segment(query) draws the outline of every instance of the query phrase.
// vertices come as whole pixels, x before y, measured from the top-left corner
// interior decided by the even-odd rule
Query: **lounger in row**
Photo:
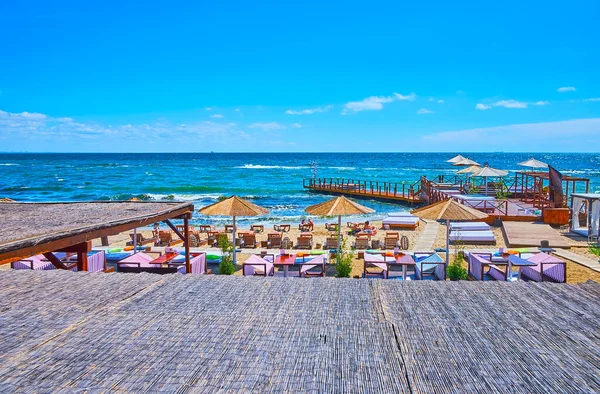
[[[487,231],[491,230],[490,226],[484,222],[450,222],[450,232],[465,231]]]
[[[496,244],[496,239],[493,232],[490,230],[481,230],[479,231],[450,231],[449,238],[450,242],[454,242],[458,241],[470,244],[476,243],[481,244]]]

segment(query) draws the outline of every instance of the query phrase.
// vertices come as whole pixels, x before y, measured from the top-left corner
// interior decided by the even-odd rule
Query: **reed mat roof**
[[[273,392],[468,393],[600,392],[600,334],[597,324],[600,318],[600,285],[592,283],[578,285],[542,283],[395,281],[323,278],[313,279],[171,275],[14,271],[0,271],[0,392],[244,392],[269,393]]]
[[[0,203],[0,254],[6,252],[66,238],[122,225],[138,223],[148,219],[182,211],[193,212],[193,204],[188,202],[134,202],[112,201],[110,202],[71,202],[49,203]]]

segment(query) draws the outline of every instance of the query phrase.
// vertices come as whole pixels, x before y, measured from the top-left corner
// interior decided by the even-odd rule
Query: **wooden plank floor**
[[[571,247],[569,240],[565,237],[561,236],[559,232],[548,225],[542,223],[514,222],[504,221],[502,225],[504,234],[509,247],[524,247],[533,246],[535,247],[540,246],[540,240],[548,240],[551,247],[558,248],[565,248],[567,249]]]

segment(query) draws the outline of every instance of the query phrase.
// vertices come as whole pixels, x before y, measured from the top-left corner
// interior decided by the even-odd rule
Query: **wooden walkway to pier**
[[[507,243],[507,247],[540,247],[540,240],[548,240],[551,248],[563,248],[567,249],[571,247],[569,240],[561,235],[549,225],[541,223],[515,222],[504,221],[502,225],[503,230]]]
[[[433,251],[434,244],[436,239],[439,227],[439,223],[435,221],[426,221],[426,225],[419,237],[413,248],[414,252],[422,252]]]
[[[391,202],[415,204],[419,204],[425,202],[420,195],[420,190],[416,187],[417,183],[411,184],[387,182],[354,180],[341,178],[337,179],[331,178],[324,179],[321,178],[317,179],[303,179],[303,187],[313,192],[337,195],[351,196],[357,198],[374,199]]]

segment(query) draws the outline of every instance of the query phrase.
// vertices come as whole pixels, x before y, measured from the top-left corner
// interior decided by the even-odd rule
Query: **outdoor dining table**
[[[508,258],[507,277],[507,281],[513,281],[512,270],[512,265],[518,268],[517,280],[521,280],[521,271],[523,267],[530,266],[536,266],[538,263],[531,262],[520,257],[516,255],[510,255]]]
[[[394,256],[394,260],[391,260],[389,264],[390,266],[401,265],[402,267],[402,279],[406,281],[406,274],[408,265],[409,266],[413,266],[415,265],[415,261],[412,255],[408,254],[400,253]]]
[[[283,267],[284,275],[284,277],[288,278],[288,270],[289,266],[291,266],[295,264],[296,260],[296,255],[294,254],[282,254],[275,257],[274,262],[273,261],[274,266],[279,266]]]
[[[162,255],[155,259],[150,261],[149,264],[155,264],[160,265],[167,264],[172,260],[179,256],[181,254],[174,252],[170,252]]]

